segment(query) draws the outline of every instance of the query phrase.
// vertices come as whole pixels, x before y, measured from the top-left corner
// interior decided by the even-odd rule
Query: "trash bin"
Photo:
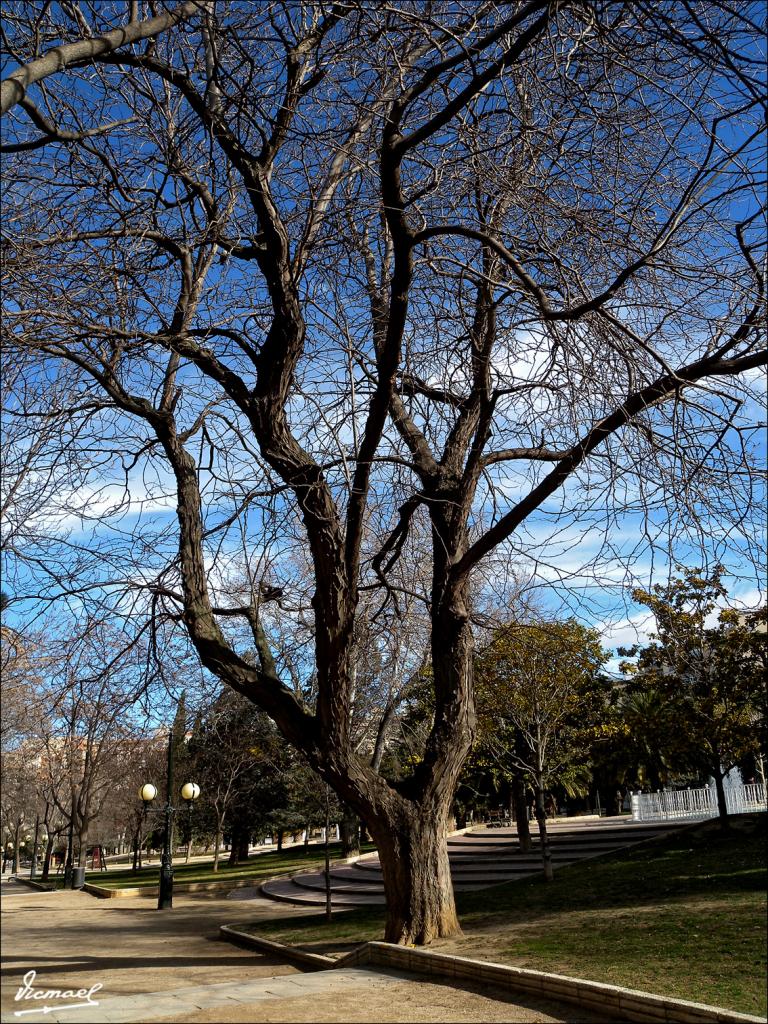
[[[85,882],[85,867],[73,867],[72,886],[73,889],[83,889]]]

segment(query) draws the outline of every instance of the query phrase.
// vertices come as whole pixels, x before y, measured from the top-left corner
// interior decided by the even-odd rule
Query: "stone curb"
[[[602,983],[514,967],[380,942],[369,942],[363,948],[336,962],[335,967],[352,966],[352,958],[365,957],[368,963],[489,984],[493,984],[541,996],[554,998],[607,1014],[610,1019],[645,1022],[672,1022],[680,1024],[764,1024],[766,1019],[725,1009]]]
[[[307,868],[303,867],[294,871],[260,879],[254,877],[235,880],[224,879],[207,882],[174,882],[173,891],[178,893],[216,891],[224,889],[228,891],[238,888],[251,887],[259,889],[263,883],[292,878],[294,875],[307,873]],[[140,896],[157,897],[159,893],[159,885],[124,888],[111,888],[86,882],[82,890],[98,898],[106,899],[135,897]],[[330,867],[343,866],[358,858],[331,861]]]
[[[157,897],[160,888],[156,885],[126,888],[112,888],[100,886],[90,883],[85,883],[83,890],[91,895],[101,898],[107,899],[137,897]],[[208,882],[174,883],[173,891],[177,893],[203,891],[216,891],[222,889],[230,890],[243,887],[258,887],[253,879],[239,879]]]
[[[11,875],[10,880],[15,881],[38,891],[49,892],[55,891],[55,887],[47,883],[38,882],[27,877]]]
[[[229,926],[220,926],[221,938],[239,945],[320,969],[337,969],[370,964],[461,981],[488,984],[581,1006],[593,1011],[606,1014],[611,1020],[671,1024],[765,1024],[765,1018],[618,986],[419,949],[380,942],[365,942],[341,958],[335,959],[251,935]]]
[[[255,936],[227,925],[221,925],[219,931],[221,938],[243,948],[248,948],[307,966],[313,967],[317,970],[327,969],[336,966],[337,961],[332,958],[302,950],[298,948]]]

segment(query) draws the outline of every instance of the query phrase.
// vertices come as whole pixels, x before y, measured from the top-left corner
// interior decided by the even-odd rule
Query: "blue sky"
[[[608,488],[599,461],[541,507],[480,571],[493,578],[480,585],[503,592],[506,572],[535,578],[535,597],[546,614],[572,613],[599,627],[611,646],[645,635],[644,613],[627,601],[629,586],[666,580],[674,565],[723,561],[733,599],[752,605],[758,601],[761,572],[753,567],[760,538],[747,539],[723,527],[716,476],[702,483],[702,499],[689,502],[702,518],[701,527],[664,503],[673,486],[674,459],[633,467],[633,437],[625,432],[627,471]],[[668,219],[674,175],[692,175],[703,147],[701,127],[686,122],[677,149],[664,155],[657,190],[638,203],[632,180],[605,185],[611,141],[586,104],[575,120],[583,125],[561,165],[549,154],[524,188],[542,193],[536,218],[522,202],[504,227],[527,255],[533,279],[556,290],[582,276],[588,291],[604,287],[615,271],[587,229],[611,210],[610,238],[646,218],[645,232]],[[123,574],[138,584],[158,573],[175,548],[174,485],[163,463],[147,452],[130,463],[148,436],[145,429],[103,417],[92,420],[98,464],[86,479],[60,477],[47,505],[43,486],[36,516],[64,545],[52,548],[110,591]],[[378,253],[385,243],[377,222],[379,197],[374,169],[368,168],[351,191],[354,213],[346,226],[340,196],[321,240],[324,261],[309,266],[302,285],[309,325],[307,355],[298,374],[308,394],[293,396],[291,415],[321,462],[339,456],[328,477],[342,494],[354,430],[361,427],[364,401],[354,406],[348,394],[334,407],[330,399],[349,378],[344,347],[351,338],[361,360],[371,357],[372,344],[362,262],[349,256],[347,231],[370,228]],[[26,189],[11,176],[8,197],[27,207],[23,232],[45,235],[45,206],[36,202],[36,190],[55,189],[62,221],[80,225],[112,223],[115,202],[127,221],[149,187],[165,182],[152,222],[175,237],[194,237],[195,222],[172,205],[185,189],[165,178],[160,119],[147,94],[136,102],[145,123],[115,131],[102,143],[129,188],[125,202],[98,178],[98,161],[74,167],[81,187],[72,200],[64,192],[68,165],[61,147],[35,152],[35,175]],[[136,240],[116,245],[99,240],[78,248],[60,245],[59,278],[47,283],[40,323],[58,322],[49,313],[73,300],[72,282],[78,280],[89,316],[152,331],[172,315],[178,277],[176,269],[140,274],[152,248]],[[701,198],[722,195],[721,234],[704,232],[695,203],[680,230],[685,258],[710,264],[711,298],[691,312],[693,291],[681,287],[679,324],[642,304],[647,296],[628,290],[611,309],[635,329],[646,329],[664,355],[674,355],[679,334],[690,353],[706,344],[706,331],[729,309],[731,281],[716,265],[734,266],[733,222],[750,214],[759,198],[747,188],[729,198],[735,171],[729,164],[718,178],[708,179]],[[466,378],[466,358],[449,351],[460,340],[469,305],[466,281],[452,290],[448,274],[477,255],[471,246],[435,246],[445,278],[434,284],[423,252],[412,303],[413,324],[405,341],[411,365],[432,375],[427,383],[456,385]],[[264,509],[256,502],[242,534],[233,525],[209,551],[211,582],[219,591],[231,588],[248,561],[253,572],[298,582],[300,533],[294,508],[278,495],[274,530]],[[499,380],[526,381],[560,348],[558,372],[573,374],[573,394],[581,394],[602,370],[587,337],[547,336],[517,292],[509,303],[509,326],[496,367]],[[266,289],[253,267],[230,260],[210,269],[198,319],[201,326],[234,326],[258,339],[269,320]],[[262,468],[244,445],[210,454],[211,445],[200,434],[194,442],[207,504],[207,527],[220,522],[237,500],[261,485]],[[500,436],[531,445],[544,430],[561,443],[606,411],[600,406],[611,386],[591,390],[582,413],[570,417],[542,385],[527,404],[509,407],[499,418]],[[444,160],[447,186],[414,202],[414,218],[437,221],[450,212],[463,180],[463,141],[450,125],[403,172],[415,190],[425,184],[430,161]],[[628,68],[617,80],[625,97],[624,124],[612,142],[633,153],[641,90],[655,105],[659,124],[689,101],[692,83],[677,82],[679,104],[665,104],[636,68]],[[297,211],[323,155],[310,132],[302,161],[290,147],[273,178],[275,198],[288,219]],[[488,491],[474,508],[477,523],[487,524],[529,489],[548,467],[527,461],[494,471],[496,508]],[[343,123],[372,73],[366,66],[358,79],[340,77],[330,101],[310,106],[318,146]],[[86,118],[94,108],[100,120],[131,114],[117,77],[104,89],[95,76],[83,75],[69,96]],[[558,90],[572,88],[579,71],[578,54],[561,81],[551,68],[526,84],[542,90],[541,122],[558,121],[568,109]],[[42,607],[22,596],[36,589],[31,562],[6,566],[6,586],[16,598],[8,621],[22,626]],[[764,465],[764,374],[754,378],[755,397],[740,408],[738,428],[750,432],[755,461]],[[188,426],[214,394],[190,368],[179,372],[178,418]],[[125,381],[156,388],[162,376],[163,350],[159,345],[126,362]],[[503,81],[487,91],[476,109],[479,118],[513,110]],[[437,446],[448,431],[435,404],[413,415]],[[255,218],[240,193],[231,222],[243,240],[256,235]],[[114,275],[135,271],[128,300],[114,282],[102,280],[104,257],[114,249]],[[280,81],[266,64],[260,68],[255,98],[268,107]],[[220,160],[203,165],[211,188],[224,196],[227,176]],[[380,473],[374,481],[382,501],[399,501],[398,483]],[[216,345],[250,381],[247,358],[219,338]],[[569,245],[572,265],[558,282],[552,252]],[[741,141],[745,120],[719,127],[722,144]],[[756,142],[746,155],[756,179],[764,169],[764,151]],[[71,451],[85,465],[95,457],[85,433]],[[698,431],[702,450],[714,439],[716,429],[702,414]],[[43,403],[52,377],[48,365],[40,365],[36,381]],[[225,437],[226,424],[217,417],[223,406],[210,414],[212,440]],[[193,131],[186,140],[195,160],[207,149]],[[365,399],[366,376],[356,368],[352,374],[358,395]],[[736,518],[735,502],[723,493],[721,511]],[[462,192],[457,211],[469,218],[472,203]],[[402,447],[389,435],[381,450],[402,453]],[[537,244],[537,232],[550,233],[551,250]],[[88,522],[76,513],[83,499],[90,505]],[[556,216],[571,203],[574,222]],[[629,468],[644,472],[643,493]],[[509,167],[519,155],[510,142]],[[182,103],[178,125],[188,127]],[[653,421],[662,436],[668,425]],[[625,156],[627,172],[637,166]]]

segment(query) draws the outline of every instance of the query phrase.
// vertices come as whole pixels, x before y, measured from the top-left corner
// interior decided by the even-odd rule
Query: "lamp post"
[[[173,881],[172,845],[173,839],[173,815],[176,810],[172,803],[174,788],[173,782],[174,766],[173,733],[169,733],[166,801],[164,812],[164,833],[157,910],[172,909]],[[200,794],[200,787],[194,783],[185,783],[181,788],[180,794],[191,810],[191,804]],[[144,803],[145,811],[157,794],[156,788],[149,783],[141,787],[139,794]]]
[[[200,787],[194,783],[187,783],[180,789],[180,795],[187,805],[188,817],[188,840],[186,857],[186,861],[189,862],[191,854],[192,844],[192,809],[193,803],[200,795]]]
[[[154,785],[147,783],[142,786],[139,791],[139,796],[143,804],[141,820],[139,824],[138,839],[134,857],[134,870],[137,868],[137,859],[139,867],[141,864],[141,849],[143,838],[144,824],[150,804],[155,798],[157,794],[157,790]]]
[[[173,835],[173,817],[174,809],[172,805],[174,765],[174,753],[173,730],[170,730],[168,738],[167,779],[166,790],[166,801],[164,823],[163,851],[161,863],[159,888],[158,909],[172,909],[173,880],[172,847]]]
[[[37,872],[37,865],[38,849],[39,833],[40,819],[39,814],[36,816],[34,837],[30,869],[30,879],[34,879]]]
[[[70,812],[67,844],[66,859],[64,871],[64,889],[72,889],[74,862],[74,824],[77,807],[77,797],[75,789],[73,784],[71,794]]]

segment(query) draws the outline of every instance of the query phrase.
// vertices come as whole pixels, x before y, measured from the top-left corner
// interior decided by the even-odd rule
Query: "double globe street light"
[[[174,791],[173,777],[174,773],[174,753],[173,732],[169,733],[167,784],[166,790],[167,798],[164,810],[164,829],[163,850],[161,863],[159,893],[157,909],[171,909],[173,892],[173,871],[172,854],[173,832],[173,815],[177,809],[171,802]],[[200,796],[200,787],[195,783],[187,782],[180,789],[180,796],[185,803],[191,816],[192,803]],[[157,788],[150,783],[146,783],[139,789],[139,797],[143,800],[145,813],[157,795]]]

